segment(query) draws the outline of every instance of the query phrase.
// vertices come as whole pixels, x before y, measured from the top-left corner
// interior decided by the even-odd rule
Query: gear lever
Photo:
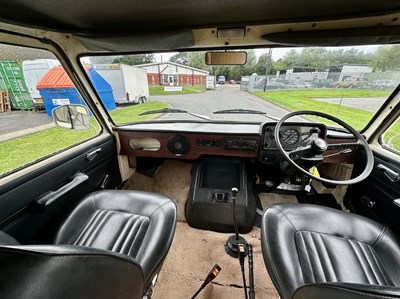
[[[231,189],[232,201],[232,212],[235,235],[230,236],[227,241],[225,245],[225,251],[231,256],[235,258],[238,258],[240,253],[240,246],[241,244],[244,248],[244,253],[242,252],[246,257],[248,253],[248,246],[247,242],[244,238],[239,235],[239,233],[236,215],[236,200],[238,192],[238,188],[233,188]]]

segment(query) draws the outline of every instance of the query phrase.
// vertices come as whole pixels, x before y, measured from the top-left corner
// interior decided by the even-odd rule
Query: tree
[[[189,61],[189,57],[187,52],[181,52],[172,56],[169,60],[171,62],[173,62],[178,63],[183,65],[187,65]]]
[[[130,55],[122,56],[118,58],[114,59],[113,63],[119,63],[131,65],[136,65],[141,64],[154,62],[154,55],[152,54],[136,54],[134,55]]]
[[[400,70],[400,46],[398,45],[393,45],[389,46],[382,46],[378,48],[373,59],[372,58],[371,64],[370,64],[374,71],[396,71]]]
[[[310,48],[305,48],[300,52],[293,49],[286,53],[285,56],[273,64],[273,69],[280,69],[297,67],[326,68],[336,65],[343,64],[368,64],[372,61],[373,55],[369,53],[365,53],[355,48],[348,49],[338,48],[340,49],[329,50],[325,48],[315,47]]]
[[[90,63],[95,64],[108,64],[112,63],[117,59],[123,57],[121,56],[91,56],[90,59]]]

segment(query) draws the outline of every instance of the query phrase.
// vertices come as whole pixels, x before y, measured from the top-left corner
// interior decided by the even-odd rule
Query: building
[[[333,66],[329,68],[328,79],[333,79],[331,80],[336,81],[357,80],[364,79],[366,74],[368,74],[372,73],[372,68],[366,65],[362,64],[342,64],[344,65],[339,65]]]
[[[328,70],[324,69],[315,68],[309,67],[292,67],[294,68],[289,68],[277,70],[276,77],[276,78],[293,81],[310,81],[322,80],[327,79],[328,74]]]
[[[206,85],[206,77],[210,72],[203,70],[172,62],[159,62],[157,63],[150,63],[146,64],[136,65],[135,66],[146,70],[148,78],[148,85],[172,85],[176,86],[197,85]]]

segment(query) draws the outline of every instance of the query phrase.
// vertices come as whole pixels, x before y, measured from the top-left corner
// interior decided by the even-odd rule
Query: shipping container
[[[39,82],[36,87],[39,91],[42,98],[43,98],[45,107],[47,113],[51,118],[53,109],[59,106],[69,104],[79,104],[86,105],[86,104],[62,66],[57,66],[49,70]],[[111,85],[101,76],[95,71],[93,67],[86,66],[85,69],[97,92],[102,102],[107,110],[112,110],[116,109],[115,101],[113,95]]]
[[[126,104],[131,103],[138,104],[146,102],[149,96],[148,79],[146,70],[141,69],[133,66],[121,64],[95,64],[94,68],[112,87],[114,97],[116,104]]]
[[[55,66],[59,66],[61,65],[59,61],[55,59],[38,59],[34,60],[27,60],[22,62],[22,69],[28,91],[33,101],[34,107],[38,109],[44,109],[44,102],[39,92],[36,88],[36,86],[43,77],[49,70]]]
[[[0,60],[0,90],[7,90],[11,101],[12,108],[18,110],[33,110],[33,101],[30,96],[28,89],[25,83],[23,74],[20,65],[14,60]]]

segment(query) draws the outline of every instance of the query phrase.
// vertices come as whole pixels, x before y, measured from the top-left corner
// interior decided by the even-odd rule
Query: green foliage
[[[390,46],[380,46],[377,50],[371,63],[371,65],[374,71],[396,71],[400,70],[400,45],[392,45]]]
[[[137,54],[133,55],[127,55],[119,57],[115,59],[114,59],[112,63],[118,63],[130,65],[136,65],[141,64],[150,63],[154,62],[154,55],[152,54]]]
[[[183,65],[187,65],[189,61],[189,56],[187,52],[179,52],[171,57],[169,61],[172,62],[178,63]]]
[[[365,53],[355,48],[347,49],[337,49],[331,50],[324,48],[315,47],[311,48],[304,48],[301,52],[294,49],[290,50],[284,57],[273,64],[274,69],[279,69],[295,67],[303,67],[326,68],[336,65],[343,64],[368,64],[372,62],[373,58],[373,54],[369,53]]]

